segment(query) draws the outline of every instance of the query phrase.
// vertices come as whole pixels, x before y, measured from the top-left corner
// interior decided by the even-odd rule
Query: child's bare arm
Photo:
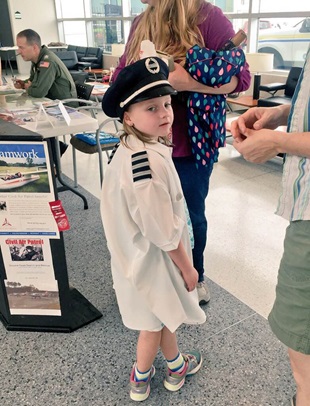
[[[188,291],[193,291],[196,287],[198,280],[198,274],[197,270],[193,267],[192,263],[185,250],[183,243],[180,241],[178,248],[174,250],[167,252],[172,260],[180,270],[186,286]]]

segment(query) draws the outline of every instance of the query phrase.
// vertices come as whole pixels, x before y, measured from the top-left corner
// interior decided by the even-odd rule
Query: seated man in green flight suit
[[[25,89],[30,96],[39,98],[46,97],[54,100],[57,99],[77,98],[75,85],[71,75],[64,63],[51,51],[45,45],[41,46],[41,39],[38,33],[30,29],[25,29],[17,34],[16,43],[18,47],[18,54],[22,57],[24,61],[31,61],[31,69],[29,79],[23,80],[17,79],[14,84],[15,88]],[[61,153],[65,152],[67,145],[60,142]]]

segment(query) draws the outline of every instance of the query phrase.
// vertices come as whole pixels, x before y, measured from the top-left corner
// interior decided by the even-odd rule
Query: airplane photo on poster
[[[40,179],[40,174],[43,173],[47,173],[47,169],[43,169],[37,166],[37,170],[33,171],[24,172],[8,173],[1,173],[0,171],[0,191],[5,191],[21,187],[31,182],[32,182],[36,181]]]
[[[48,168],[49,161],[43,143],[11,142],[0,142],[0,193],[50,193],[50,182]]]

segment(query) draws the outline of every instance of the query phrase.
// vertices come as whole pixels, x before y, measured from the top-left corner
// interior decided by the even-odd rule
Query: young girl
[[[144,4],[148,4],[146,10],[134,19],[124,53],[120,60],[113,76],[115,80],[123,68],[139,59],[142,40],[149,40],[154,43],[156,50],[166,52],[173,56],[175,70],[169,74],[169,80],[172,85],[179,93],[178,97],[173,98],[172,106],[175,118],[172,129],[173,147],[173,159],[179,176],[191,219],[195,243],[193,250],[193,264],[199,275],[197,287],[199,299],[201,305],[208,303],[210,299],[210,293],[207,285],[204,280],[204,252],[206,247],[208,226],[207,222],[205,202],[209,191],[209,182],[213,167],[218,158],[219,148],[223,144],[215,141],[213,136],[206,137],[208,146],[205,159],[207,164],[203,167],[198,166],[188,133],[190,126],[187,111],[186,98],[181,96],[183,91],[198,92],[201,96],[242,92],[249,87],[251,78],[249,70],[245,69],[231,80],[229,84],[218,87],[208,86],[196,80],[183,68],[188,50],[196,44],[214,50],[222,49],[225,43],[235,34],[231,23],[219,8],[205,0],[140,0]],[[217,111],[221,111],[220,119],[215,119],[211,109],[205,113],[210,114],[210,120],[204,120],[203,127],[198,127],[199,135],[214,129],[224,138],[225,132],[225,101],[214,100]]]
[[[190,240],[188,232],[184,198],[179,179],[171,158],[171,151],[169,139],[173,118],[170,96],[176,93],[167,80],[169,74],[167,65],[158,58],[154,57],[141,60],[123,69],[105,95],[102,102],[103,111],[110,117],[119,117],[123,123],[124,131],[120,143],[113,152],[106,172],[102,190],[101,213],[109,250],[111,254],[111,264],[114,286],[123,323],[129,328],[140,331],[137,346],[136,360],[130,378],[130,396],[132,400],[143,401],[149,396],[151,379],[155,373],[153,362],[160,347],[167,361],[167,372],[164,382],[165,388],[174,392],[182,387],[186,376],[195,374],[201,367],[202,357],[199,351],[190,351],[185,354],[179,352],[176,335],[176,330],[182,323],[193,324],[205,323],[206,315],[199,306],[196,287],[198,275],[192,264]]]

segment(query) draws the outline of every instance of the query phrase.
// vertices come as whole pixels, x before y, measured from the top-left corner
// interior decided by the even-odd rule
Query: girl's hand
[[[185,284],[186,287],[189,292],[193,291],[196,287],[198,280],[198,274],[197,270],[193,267],[192,267],[185,271],[181,273],[184,280]]]
[[[185,283],[185,287],[189,292],[193,291],[196,287],[198,280],[198,274],[197,270],[193,267],[192,262],[185,249],[181,240],[177,248],[168,252],[169,256],[178,268]]]

